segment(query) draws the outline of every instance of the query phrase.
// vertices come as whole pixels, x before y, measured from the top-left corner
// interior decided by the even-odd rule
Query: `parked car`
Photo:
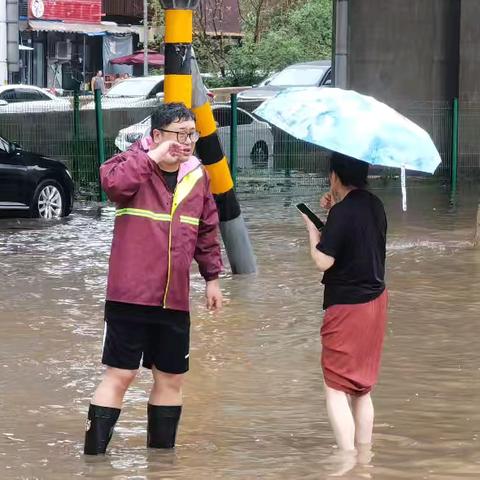
[[[136,106],[140,103],[142,107],[157,106],[159,97],[163,99],[164,79],[164,75],[156,75],[158,76],[136,77],[130,78],[117,83],[104,95],[103,108],[116,108],[124,106]]]
[[[158,76],[135,77],[124,80],[117,83],[109,89],[103,98],[102,109],[115,108],[138,108],[155,107],[164,97],[164,75],[156,75]],[[94,108],[93,102],[84,108]],[[209,96],[213,96],[209,91]]]
[[[271,168],[273,164],[274,139],[269,124],[259,120],[243,109],[238,109],[238,168]],[[150,116],[139,122],[120,131],[114,143],[120,151],[126,151],[133,143],[149,135],[151,128]],[[231,110],[229,105],[213,105],[212,108],[218,129],[217,131],[224,151],[228,154],[230,147],[230,120]]]
[[[0,113],[23,113],[64,110],[70,108],[70,103],[68,99],[57,97],[46,90],[36,86],[28,85],[6,85],[0,87]]]
[[[238,96],[239,101],[260,103],[274,96],[280,91],[286,88],[291,87],[326,86],[331,86],[331,61],[317,61],[313,62],[299,63],[290,66],[268,78],[256,87],[240,92]]]
[[[71,174],[67,168],[62,162],[51,159],[35,153],[25,151],[18,145],[0,137],[0,213],[10,212],[28,214],[34,217],[49,219],[70,215],[73,205],[74,186]]]
[[[238,168],[273,168],[274,139],[270,125],[266,122],[260,120],[241,108],[237,108],[238,120]],[[231,136],[230,125],[231,109],[229,105],[217,105],[212,108],[215,119],[217,123],[219,137],[224,150],[228,154],[230,151],[230,140]]]
[[[254,88],[263,87],[269,84],[278,73],[279,72],[276,72],[265,78],[260,82],[256,85],[254,85]]]

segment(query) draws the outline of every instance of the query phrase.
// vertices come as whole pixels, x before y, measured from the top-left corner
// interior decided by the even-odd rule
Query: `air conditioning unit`
[[[56,42],[55,49],[55,56],[58,61],[67,61],[71,60],[72,56],[72,43],[68,41],[58,41],[60,42]]]

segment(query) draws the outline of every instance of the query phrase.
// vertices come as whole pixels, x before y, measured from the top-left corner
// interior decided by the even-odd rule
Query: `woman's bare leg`
[[[342,450],[353,450],[355,447],[355,425],[353,416],[349,404],[347,394],[341,391],[331,388],[325,384],[325,388],[327,408],[329,419],[334,432],[338,447]]]
[[[370,393],[360,396],[352,396],[351,403],[352,401],[352,408],[355,425],[355,445],[367,445],[372,443],[372,436],[374,420],[374,409],[370,394]]]

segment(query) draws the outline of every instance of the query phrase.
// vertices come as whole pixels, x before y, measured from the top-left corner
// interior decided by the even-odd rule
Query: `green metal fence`
[[[398,106],[397,109],[408,118],[426,130],[432,138],[442,158],[442,163],[436,173],[446,177],[451,173],[452,169],[453,113],[453,99],[452,102],[434,101],[436,102],[421,102],[409,103]]]
[[[289,189],[308,190],[324,188],[328,165],[328,152],[298,140],[252,116],[247,105],[239,104],[237,114],[237,138],[232,140],[230,104],[218,104],[213,107],[221,142],[228,157],[232,145],[237,148],[236,187],[239,192],[281,192]],[[20,144],[24,149],[38,153],[66,162],[72,172],[76,185],[77,197],[89,200],[99,199],[97,122],[93,95],[81,97],[77,100],[72,96],[49,102],[35,102],[12,104],[0,107],[0,136]],[[406,116],[427,130],[432,137],[441,154],[443,162],[437,174],[449,178],[452,174],[452,154],[454,150],[454,128],[452,102],[425,102],[395,106]],[[105,99],[101,101],[106,159],[117,151],[115,140],[120,131],[145,119],[158,104],[156,99],[139,102],[131,99]],[[480,170],[480,104],[464,104],[460,101],[459,118],[458,159],[459,175],[477,175]],[[374,174],[391,175],[387,170],[374,170]]]
[[[13,103],[6,106],[0,106],[0,136],[19,144],[23,149],[44,155],[65,162],[71,171],[75,182],[77,197],[88,200],[95,200],[99,199],[97,123],[94,96],[82,96],[76,101],[74,95],[50,101]],[[158,104],[156,99],[143,102],[133,102],[126,99],[109,99],[103,98],[102,104],[103,127],[106,159],[116,152],[115,140],[120,130],[138,122],[147,117]]]
[[[464,102],[460,101],[459,110],[459,156],[458,161],[459,175],[463,177],[472,173],[478,173],[480,169],[480,103]]]
[[[283,191],[287,188],[303,189],[310,190],[317,188],[324,188],[328,169],[329,153],[322,149],[297,140],[272,126],[271,132],[274,138],[274,149],[267,168],[259,168],[242,160],[239,154],[238,189],[244,191],[255,189],[269,191]],[[448,177],[452,175],[453,129],[453,102],[417,102],[413,103],[401,103],[395,106],[401,113],[422,127],[430,134],[442,157],[442,163],[436,174],[443,177]],[[370,169],[370,173],[377,176],[391,177],[400,174],[395,170],[379,167]],[[259,104],[254,102],[239,103],[239,108],[252,113]],[[480,156],[480,148],[476,148],[476,156]],[[475,123],[480,128],[480,120]],[[464,124],[460,123],[460,131]],[[480,113],[480,105],[477,112]],[[239,138],[242,136],[239,130]],[[460,120],[462,118],[460,109]]]

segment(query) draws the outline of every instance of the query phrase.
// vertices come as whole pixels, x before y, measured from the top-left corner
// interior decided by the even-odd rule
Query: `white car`
[[[273,159],[274,141],[271,128],[268,123],[259,120],[243,109],[238,109],[238,168],[273,168]],[[150,134],[151,127],[150,116],[139,122],[120,131],[114,143],[120,151],[125,151],[135,142],[146,137]],[[217,123],[218,130],[217,131],[224,151],[229,157],[230,145],[230,118],[231,110],[229,105],[213,105],[212,108],[215,119]]]
[[[283,70],[267,78],[257,86],[243,91],[238,94],[238,98],[239,102],[248,102],[261,103],[268,99],[272,98],[281,91],[291,87],[298,87],[331,86],[332,79],[331,60],[321,60],[319,61],[298,63],[287,67]]]
[[[159,100],[163,100],[164,80],[164,75],[157,76],[135,77],[120,81],[110,88],[104,96],[102,103],[102,108],[137,108],[154,107],[158,105]]]
[[[37,86],[16,84],[18,85],[6,85],[0,87],[0,113],[30,113],[50,111],[63,111],[71,108],[71,102],[66,98],[57,97],[49,92]]]
[[[159,101],[163,101],[164,75],[157,75],[159,76],[134,77],[120,81],[111,87],[102,98],[102,109],[114,109],[135,108],[151,108],[159,105]],[[83,110],[91,110],[95,109],[95,103],[93,99],[84,104],[79,107]]]
[[[137,108],[146,108],[158,106],[159,102],[162,102],[164,97],[164,75],[155,75],[157,76],[135,77],[120,81],[110,88],[103,97],[102,102],[102,109],[108,109]],[[94,108],[94,103],[93,102],[83,108]],[[207,93],[211,96],[210,92]]]

